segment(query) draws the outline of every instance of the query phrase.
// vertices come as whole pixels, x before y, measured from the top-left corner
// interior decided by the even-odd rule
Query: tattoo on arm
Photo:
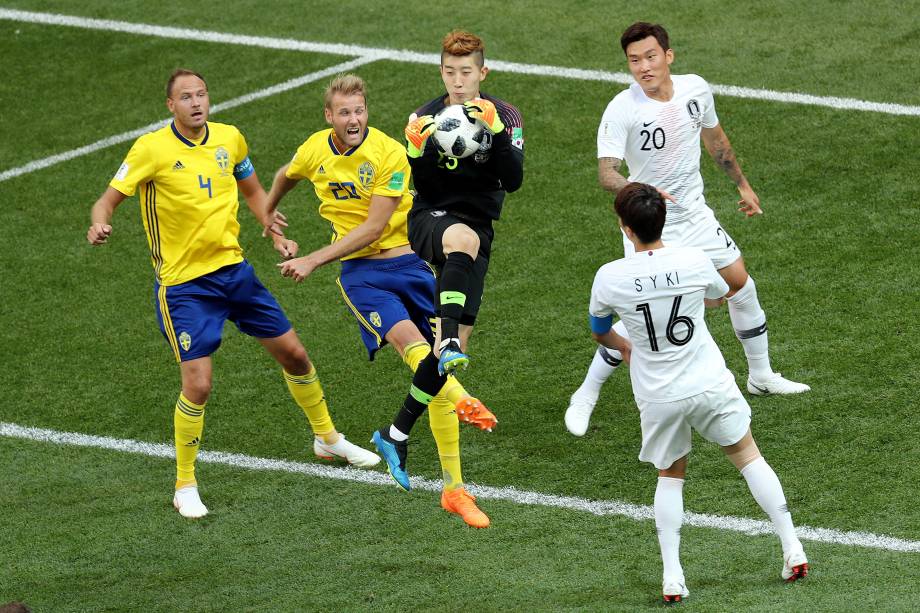
[[[727,139],[721,139],[715,143],[711,152],[711,156],[717,165],[733,180],[735,184],[739,186],[746,182],[745,176],[741,170],[733,150]]]
[[[622,164],[622,160],[615,158],[599,158],[599,182],[604,189],[615,194],[627,184],[627,180],[619,171]]]

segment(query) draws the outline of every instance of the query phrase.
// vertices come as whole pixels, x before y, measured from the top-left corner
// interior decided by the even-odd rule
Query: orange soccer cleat
[[[465,397],[457,402],[455,406],[459,420],[464,423],[473,425],[482,430],[491,432],[493,428],[497,426],[497,418],[481,401],[473,397]]]
[[[476,528],[487,528],[490,524],[489,518],[475,505],[475,497],[469,494],[462,486],[453,490],[443,490],[441,498],[441,505],[446,511],[460,515],[464,522],[470,526]]]

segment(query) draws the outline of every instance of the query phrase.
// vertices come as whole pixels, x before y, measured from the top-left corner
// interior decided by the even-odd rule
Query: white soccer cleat
[[[782,377],[781,373],[773,373],[771,378],[763,381],[755,381],[750,375],[747,381],[747,389],[749,393],[760,396],[767,395],[783,395],[798,394],[806,392],[811,390],[809,385],[792,381]]]
[[[783,580],[787,582],[793,582],[807,576],[809,568],[808,562],[803,550],[800,549],[792,552],[788,555],[784,556],[784,566],[781,575]]]
[[[581,395],[576,391],[571,397],[569,406],[566,411],[564,420],[567,428],[570,433],[579,437],[584,436],[588,428],[591,416],[596,405],[597,399],[590,400]]]
[[[685,582],[681,577],[681,579],[669,580],[664,580],[662,590],[663,601],[668,604],[673,603],[678,603],[682,601],[682,599],[689,597],[689,591],[686,587]]]
[[[174,508],[184,517],[194,519],[203,517],[208,514],[208,510],[202,502],[199,495],[197,485],[187,486],[175,491],[173,502]]]
[[[376,454],[360,447],[346,440],[345,436],[340,434],[339,440],[333,444],[327,444],[319,437],[314,437],[314,452],[317,457],[327,460],[334,460],[338,458],[342,459],[355,466],[362,467],[371,467],[379,463],[380,457]]]

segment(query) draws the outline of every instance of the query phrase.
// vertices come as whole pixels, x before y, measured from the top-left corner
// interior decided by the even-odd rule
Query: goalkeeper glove
[[[469,116],[479,121],[489,129],[494,135],[506,129],[497,112],[495,106],[491,101],[481,98],[475,98],[464,103]]]
[[[431,115],[424,115],[416,118],[413,114],[404,131],[407,141],[407,148],[408,156],[412,158],[417,158],[421,157],[424,151],[426,141],[437,129],[436,123]]]

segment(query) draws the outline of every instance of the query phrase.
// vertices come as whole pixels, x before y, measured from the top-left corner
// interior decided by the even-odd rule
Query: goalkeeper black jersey
[[[481,150],[465,159],[451,158],[440,153],[432,139],[427,140],[423,156],[410,159],[416,193],[412,210],[439,209],[473,222],[486,223],[499,219],[506,192],[514,192],[521,186],[523,178],[523,119],[518,109],[511,104],[481,92],[481,97],[492,102],[506,129],[495,135],[486,129],[487,138]],[[425,104],[416,111],[417,115],[435,115],[444,108],[447,96],[443,95]]]

